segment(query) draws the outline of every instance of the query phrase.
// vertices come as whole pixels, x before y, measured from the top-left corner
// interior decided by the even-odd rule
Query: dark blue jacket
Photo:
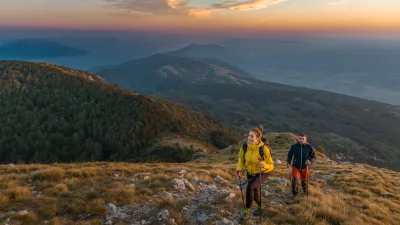
[[[313,149],[311,145],[310,144],[306,144],[302,145],[299,143],[292,145],[289,151],[287,161],[288,164],[291,164],[300,170],[306,168],[306,163],[305,165],[306,160],[310,160],[312,162],[316,161],[315,160],[315,154]],[[291,162],[293,157],[293,165]]]

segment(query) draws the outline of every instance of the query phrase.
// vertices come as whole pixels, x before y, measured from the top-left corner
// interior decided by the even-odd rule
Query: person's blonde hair
[[[255,133],[257,138],[261,138],[263,133],[263,126],[261,125],[257,126],[259,127],[253,128],[249,131],[253,131]]]

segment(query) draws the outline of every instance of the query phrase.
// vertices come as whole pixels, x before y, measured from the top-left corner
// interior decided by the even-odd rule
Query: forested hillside
[[[0,61],[0,162],[22,162],[26,163],[37,162],[62,162],[107,160],[146,161],[156,157],[150,155],[153,150],[158,150],[152,145],[165,135],[174,135],[189,140],[199,140],[218,149],[238,140],[238,136],[233,131],[211,118],[187,109],[182,106],[171,104],[165,101],[122,90],[116,86],[104,83],[101,78],[93,74],[61,67],[55,65],[12,61]],[[174,160],[161,158],[160,160]]]

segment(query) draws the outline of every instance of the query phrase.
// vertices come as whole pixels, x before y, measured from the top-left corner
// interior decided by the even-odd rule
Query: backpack
[[[262,146],[260,146],[259,149],[259,155],[261,156],[262,160],[266,160],[264,158],[264,153],[265,153],[264,149],[264,145]],[[245,142],[242,146],[244,153],[244,160],[245,158],[245,157],[247,149],[247,142]]]
[[[261,156],[262,160],[265,160],[264,157],[265,152],[264,147],[266,145],[269,145],[268,140],[264,138],[260,139],[263,141],[265,145],[261,146],[259,148],[259,155]],[[244,142],[242,146],[244,153],[244,157],[245,159],[245,155],[247,150],[247,142]],[[272,151],[269,147],[268,149],[271,157],[272,159]]]

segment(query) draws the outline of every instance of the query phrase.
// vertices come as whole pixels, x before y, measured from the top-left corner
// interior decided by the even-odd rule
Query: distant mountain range
[[[293,41],[271,40],[250,40],[232,39],[224,42],[220,45],[192,45],[167,53],[172,55],[184,57],[215,58],[237,66],[247,71],[251,74],[264,80],[278,83],[323,90],[394,104],[400,104],[400,79],[398,75],[400,64],[396,62],[400,55],[400,44],[386,45],[378,42],[330,41]]]
[[[129,61],[119,65],[109,67],[101,70],[98,74],[108,82],[115,83],[124,88],[141,92],[142,93],[153,94],[164,89],[167,84],[171,85],[171,81],[183,82],[202,85],[207,84],[221,83],[242,85],[254,83],[255,79],[251,75],[236,67],[215,59],[206,59],[183,57],[177,57],[172,55],[162,54],[157,54],[150,57]]]
[[[183,57],[175,53],[159,54],[151,57],[126,62],[98,72],[108,82],[115,83],[129,90],[135,90],[145,94],[155,94],[159,97],[188,106],[231,125],[245,133],[249,127],[262,123],[268,131],[289,132],[305,132],[310,134],[313,144],[322,145],[328,148],[330,154],[339,153],[345,154],[357,162],[362,162],[396,169],[400,169],[400,141],[397,137],[400,130],[400,108],[390,105],[328,92],[290,86],[258,80],[234,66],[219,61],[201,58],[187,57]]]
[[[43,59],[48,58],[65,57],[69,57],[80,56],[88,54],[87,51],[52,41],[43,39],[24,39],[16,41],[0,46],[0,59],[15,60]]]

